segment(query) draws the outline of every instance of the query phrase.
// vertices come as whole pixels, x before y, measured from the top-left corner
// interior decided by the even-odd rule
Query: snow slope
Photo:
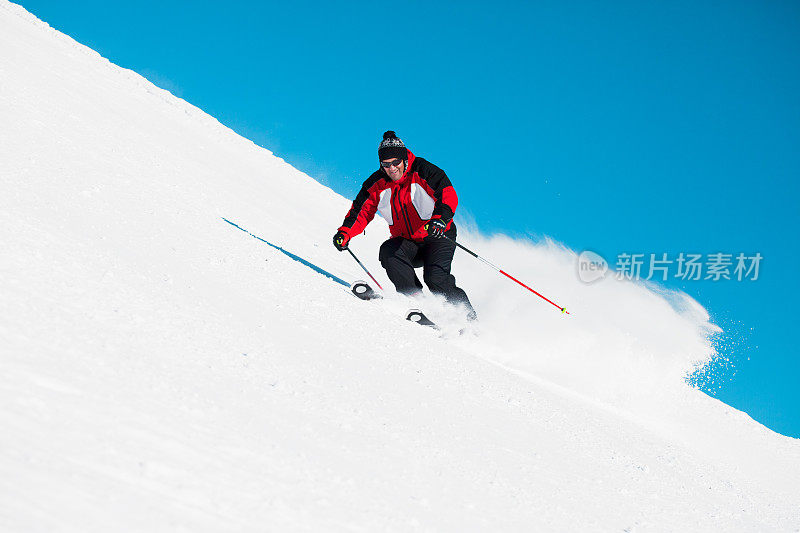
[[[455,271],[481,315],[481,337],[445,338],[400,319],[408,303],[390,294],[385,302],[360,303],[335,282],[277,249],[281,248],[348,282],[363,276],[351,258],[334,250],[329,241],[350,202],[218,123],[203,112],[52,29],[13,3],[0,2],[0,531],[524,530],[571,531],[800,531],[800,442],[769,431],[743,414],[685,385],[685,375],[715,356],[707,337],[715,329],[704,310],[688,297],[612,281],[586,286],[576,280],[574,253],[551,241],[539,244],[463,231],[461,239],[570,309],[568,318],[464,255],[457,255]],[[377,221],[352,246],[372,271],[381,273],[375,255],[387,229]],[[422,304],[446,322],[446,312],[430,297]],[[272,246],[223,221],[226,217]]]

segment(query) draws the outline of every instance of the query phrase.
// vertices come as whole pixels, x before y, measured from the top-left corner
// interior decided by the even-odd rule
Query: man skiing
[[[476,314],[465,292],[455,284],[455,278],[450,272],[455,249],[456,227],[452,219],[458,202],[456,193],[444,171],[421,157],[416,157],[392,131],[386,131],[378,149],[380,167],[363,184],[342,224],[333,238],[334,246],[341,251],[346,249],[351,238],[362,233],[378,211],[389,224],[391,237],[381,245],[379,253],[380,262],[399,293],[409,295],[421,293],[422,285],[415,273],[414,268],[422,267],[425,284],[433,293],[442,295],[451,304],[464,306],[468,313],[467,318],[474,321]]]

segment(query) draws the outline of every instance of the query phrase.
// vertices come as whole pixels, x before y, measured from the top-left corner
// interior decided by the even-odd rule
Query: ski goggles
[[[392,167],[396,167],[400,166],[401,163],[402,165],[403,160],[399,159],[393,159],[395,160],[383,162],[385,161],[380,162],[381,167],[387,168]]]

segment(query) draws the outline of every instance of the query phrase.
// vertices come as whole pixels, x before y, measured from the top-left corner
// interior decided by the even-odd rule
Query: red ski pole
[[[361,262],[352,251],[348,246],[347,250],[355,260],[367,274],[375,283],[378,287],[379,289],[383,290],[381,285],[378,282]]]
[[[457,246],[474,257],[478,259],[500,273],[522,286],[556,307],[561,310],[561,313],[570,314],[565,308],[558,305],[538,292],[488,261],[477,254],[473,252],[456,241],[446,236],[445,237],[451,240]]]

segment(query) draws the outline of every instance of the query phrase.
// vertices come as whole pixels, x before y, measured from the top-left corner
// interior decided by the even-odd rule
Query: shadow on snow
[[[323,275],[342,285],[349,287],[350,283],[338,277],[308,261],[250,232],[226,218],[222,217],[222,220],[255,238],[256,239],[276,249],[292,259],[302,264],[318,273]]]

